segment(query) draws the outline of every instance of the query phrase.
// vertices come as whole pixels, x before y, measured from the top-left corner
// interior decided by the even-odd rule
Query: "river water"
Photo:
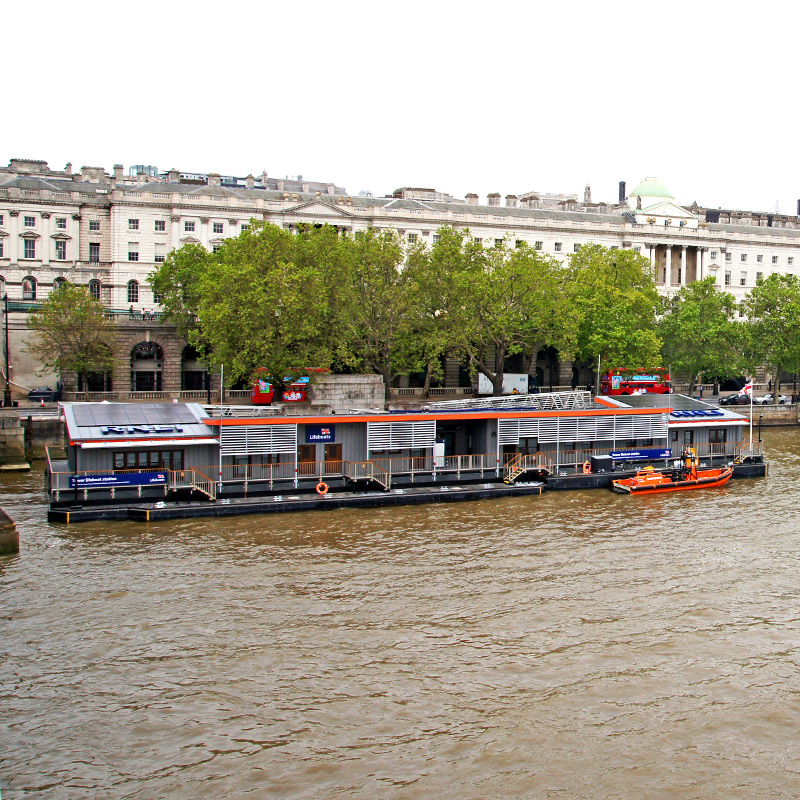
[[[18,798],[304,798],[453,798],[787,798],[800,796],[800,526],[797,514],[800,428],[766,431],[771,476],[704,492],[633,498],[600,490],[458,504],[170,522],[52,525],[45,523],[41,472],[2,476],[2,505],[17,522],[23,546],[19,555],[0,560],[0,788],[3,800]]]

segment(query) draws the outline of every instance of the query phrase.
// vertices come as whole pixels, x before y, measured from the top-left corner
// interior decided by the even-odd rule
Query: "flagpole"
[[[750,426],[749,447],[750,453],[752,456],[753,450],[753,394],[752,379],[750,382]]]

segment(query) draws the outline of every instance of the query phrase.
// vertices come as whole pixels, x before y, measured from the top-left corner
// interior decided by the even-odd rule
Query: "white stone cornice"
[[[58,232],[54,234],[49,238],[56,240],[70,240],[73,238],[64,232]]]
[[[39,234],[31,230],[27,230],[19,234],[19,237],[25,239],[37,239],[41,238]]]

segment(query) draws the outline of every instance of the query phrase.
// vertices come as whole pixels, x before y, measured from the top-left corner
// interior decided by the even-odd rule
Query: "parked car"
[[[718,401],[720,405],[750,405],[750,397],[747,395],[741,395],[737,393],[725,397],[721,397]]]
[[[774,403],[774,398],[772,392],[761,397],[756,397],[752,400],[755,404],[764,405],[770,405]],[[778,400],[778,404],[783,404],[790,403],[791,399],[784,395],[779,395]]]

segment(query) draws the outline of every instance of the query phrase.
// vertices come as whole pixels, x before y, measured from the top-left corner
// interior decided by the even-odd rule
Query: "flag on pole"
[[[750,379],[745,385],[738,393],[739,396],[752,396],[753,383]]]

